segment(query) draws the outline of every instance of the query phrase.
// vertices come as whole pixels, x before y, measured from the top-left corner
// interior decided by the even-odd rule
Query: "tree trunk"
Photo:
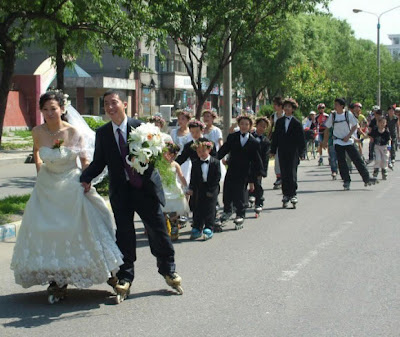
[[[195,118],[198,120],[200,120],[203,106],[206,100],[206,97],[201,90],[199,90],[196,91],[196,113]]]
[[[12,77],[14,73],[16,58],[16,48],[15,44],[11,41],[4,38],[4,43],[2,40],[2,46],[4,47],[3,54],[0,64],[2,64],[1,74],[0,91],[0,147],[1,145],[3,130],[4,122],[7,103],[8,95],[11,88],[12,81]]]
[[[57,81],[57,89],[64,91],[64,72],[66,63],[65,62],[63,55],[65,45],[65,41],[62,37],[56,36],[56,61]]]
[[[254,90],[252,90],[252,109],[255,115],[256,115],[256,108],[257,98],[258,96],[256,91]]]

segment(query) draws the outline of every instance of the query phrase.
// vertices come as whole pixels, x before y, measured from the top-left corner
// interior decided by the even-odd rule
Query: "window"
[[[143,61],[143,67],[148,68],[149,68],[149,54],[144,54],[142,55]]]

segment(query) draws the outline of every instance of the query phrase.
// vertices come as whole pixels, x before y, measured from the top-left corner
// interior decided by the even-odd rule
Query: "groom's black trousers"
[[[159,201],[154,197],[145,193],[144,191],[135,189],[128,182],[124,185],[119,187],[110,198],[111,205],[113,210],[117,228],[116,235],[116,243],[124,256],[123,259],[124,263],[117,274],[118,279],[123,279],[132,282],[134,278],[134,261],[136,261],[136,235],[133,218],[135,212],[139,215],[143,222],[147,231],[151,252],[157,259],[158,272],[162,275],[169,274],[175,272],[174,253],[174,249],[170,238],[167,232],[165,219]]]

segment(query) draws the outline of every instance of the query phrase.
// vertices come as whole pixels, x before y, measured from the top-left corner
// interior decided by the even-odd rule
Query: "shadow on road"
[[[51,305],[47,303],[47,295],[46,291],[42,291],[29,293],[24,293],[0,296],[0,301],[2,304],[0,310],[0,318],[13,321],[3,324],[4,327],[25,328],[30,328],[43,326],[59,320],[70,320],[89,316],[93,316],[93,312],[88,312],[94,309],[98,309],[100,305],[105,303],[112,293],[104,290],[74,289],[70,289],[66,297],[62,302]],[[73,313],[64,317],[61,315]]]
[[[0,188],[33,188],[36,182],[36,177],[22,177],[18,178],[14,178],[8,179],[6,183],[4,183],[0,184]]]

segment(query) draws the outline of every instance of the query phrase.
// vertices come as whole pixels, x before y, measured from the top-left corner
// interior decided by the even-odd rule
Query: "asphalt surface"
[[[189,241],[189,228],[184,229],[179,241],[175,244],[177,269],[183,279],[184,295],[179,296],[170,291],[157,271],[155,258],[151,255],[141,223],[137,223],[139,247],[135,281],[132,288],[133,294],[123,304],[115,305],[108,285],[96,286],[86,290],[71,289],[66,301],[52,305],[48,304],[44,285],[24,289],[14,283],[13,275],[9,268],[14,243],[0,243],[0,336],[195,336],[400,336],[400,229],[398,218],[400,163],[389,175],[388,180],[366,188],[358,174],[352,173],[351,191],[343,191],[341,180],[331,181],[329,166],[318,167],[316,161],[302,162],[299,171],[298,209],[281,209],[281,191],[272,191],[273,169],[264,183],[266,200],[265,209],[258,220],[250,209],[243,230],[235,231],[233,223],[228,223],[223,233],[216,234],[212,240],[195,242]]]

